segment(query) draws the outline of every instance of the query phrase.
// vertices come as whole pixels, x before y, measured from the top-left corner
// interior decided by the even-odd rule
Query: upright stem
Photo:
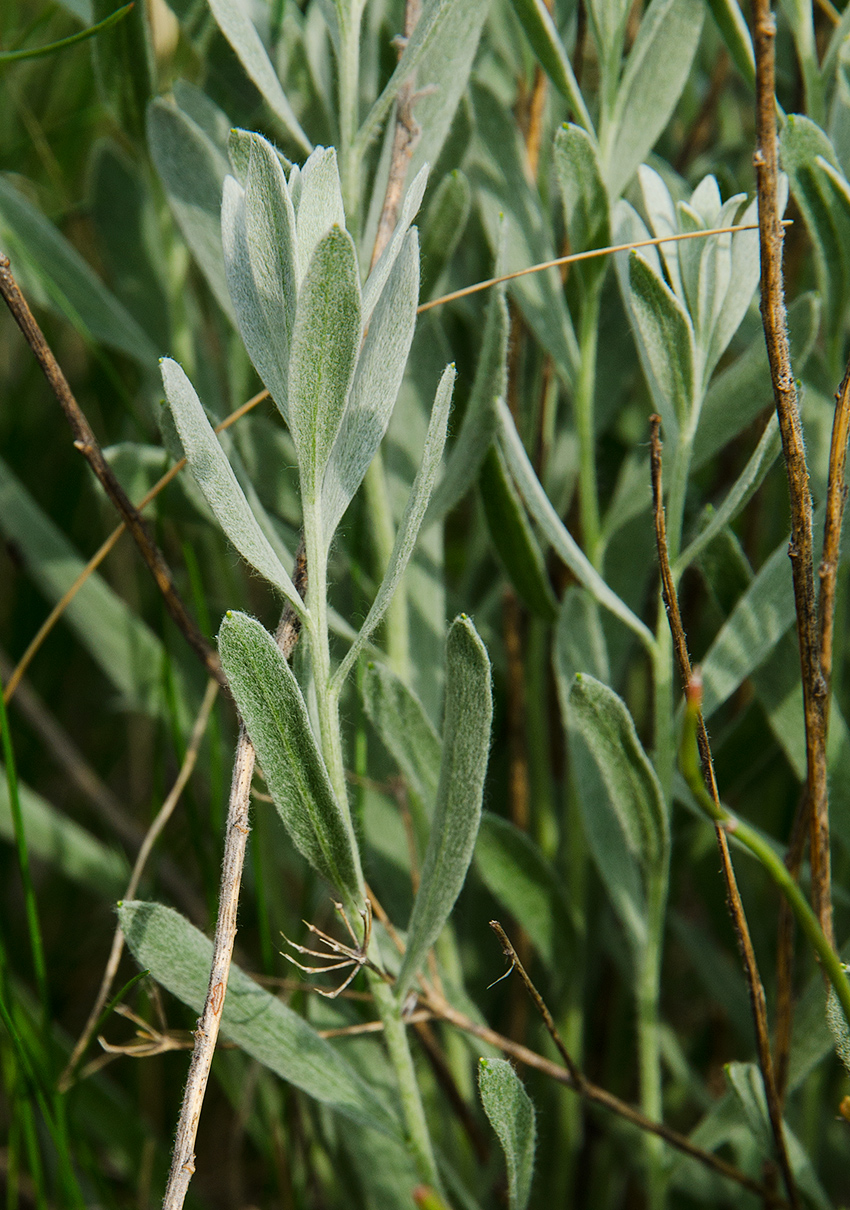
[[[374,543],[374,564],[378,579],[382,578],[389,564],[396,537],[382,455],[379,449],[368,469],[364,481],[365,496]],[[403,577],[387,609],[385,620],[386,647],[392,668],[403,681],[409,682],[410,673],[409,660],[409,632],[406,590]]]
[[[601,286],[601,274],[587,290],[581,312],[579,338],[580,363],[575,395],[575,416],[579,447],[579,502],[584,549],[591,563],[598,569],[600,553],[600,524],[596,470],[595,431],[594,416],[595,377]]]
[[[662,1095],[658,1004],[663,943],[663,928],[667,891],[667,868],[666,864],[650,889],[648,909],[648,941],[638,974],[637,997],[640,1098],[642,1111],[653,1121],[662,1121]],[[661,1210],[666,1201],[666,1179],[661,1138],[647,1134],[645,1141],[648,1169],[648,1203],[650,1210]]]
[[[359,158],[356,153],[356,139],[359,123],[359,59],[361,22],[364,0],[353,0],[344,19],[340,20],[339,89],[340,170],[343,195],[348,225],[356,230],[360,194],[359,183]]]

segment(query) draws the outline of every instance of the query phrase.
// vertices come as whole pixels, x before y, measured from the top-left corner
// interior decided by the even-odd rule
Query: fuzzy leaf
[[[234,964],[230,971],[222,1018],[222,1033],[252,1057],[286,1081],[346,1116],[398,1138],[400,1133],[395,1114],[337,1050],[276,996],[268,993]],[[201,1011],[207,990],[212,959],[212,943],[182,915],[170,908],[154,903],[127,901],[118,905],[119,920],[128,946],[140,967],[149,969],[156,981],[197,1013]]]
[[[220,656],[238,707],[252,741],[279,814],[299,851],[349,902],[359,904],[362,898],[362,879],[358,851],[346,805],[336,800],[323,758],[317,746],[301,691],[287,662],[271,636],[257,621],[242,613],[230,612],[223,619],[218,638]]]
[[[405,195],[397,225],[386,247],[368,277],[363,289],[362,308],[362,324],[365,329],[370,323],[373,312],[381,295],[404,245],[407,232],[420,207],[428,181],[428,168],[424,165],[412,182]]]
[[[224,180],[228,172],[227,160],[205,132],[181,108],[162,98],[157,98],[149,105],[147,116],[147,134],[151,155],[176,221],[197,263],[220,306],[235,324],[235,317],[226,278],[222,252],[221,197]]]
[[[355,250],[350,235],[335,225],[319,242],[299,291],[292,342],[289,385],[289,424],[298,455],[302,495],[305,502],[316,501],[328,460],[340,427],[358,355],[361,334],[360,313],[360,291]]]
[[[436,801],[441,761],[441,740],[419,699],[386,665],[369,662],[364,666],[361,690],[366,714],[407,781],[409,790],[418,798],[424,813],[430,818]]]
[[[301,150],[308,153],[313,149],[310,141],[300,125],[285,95],[273,66],[256,30],[240,0],[209,0],[209,6],[219,27],[236,54],[244,69],[284,128]]]
[[[385,574],[369,612],[354,642],[345,657],[336,675],[340,683],[344,680],[360,653],[384,615],[411,557],[434,485],[444,446],[456,368],[451,364],[444,371],[437,389],[419,469],[409,494],[404,514],[398,529]]]
[[[510,1210],[525,1210],[530,1194],[533,1176],[536,1133],[535,1111],[532,1102],[510,1063],[506,1060],[481,1058],[479,1062],[479,1090],[485,1111],[505,1153],[508,1176],[508,1197]]]
[[[645,159],[669,121],[687,79],[700,37],[704,13],[702,0],[652,0],[643,17],[619,86],[612,125],[613,133],[609,154],[605,158],[605,174],[611,199],[618,197],[630,180],[639,164]]]
[[[496,402],[504,396],[507,386],[507,360],[510,323],[504,287],[496,287],[488,307],[487,318],[473,386],[459,433],[453,443],[444,474],[431,499],[425,521],[426,526],[444,517],[463,497],[475,481],[493,439],[497,425]]]
[[[512,0],[513,7],[534,52],[553,84],[567,101],[571,109],[578,117],[584,130],[595,138],[593,124],[567,54],[550,11],[543,0]]]
[[[206,500],[227,536],[246,561],[283,594],[300,616],[304,616],[304,605],[286,570],[259,526],[191,383],[180,366],[173,360],[166,358],[161,363],[165,391],[191,471]]]
[[[415,229],[407,233],[404,245],[374,312],[358,361],[343,419],[324,475],[322,511],[326,544],[330,545],[334,533],[348,505],[360,486],[386,432],[401,384],[415,330],[419,283],[419,258],[417,233]]]
[[[677,298],[644,257],[634,250],[629,257],[629,304],[636,341],[654,401],[670,438],[688,425],[694,402],[694,338],[690,319]]]
[[[471,191],[468,180],[460,170],[455,169],[440,181],[428,206],[423,227],[423,237],[421,259],[421,297],[423,301],[430,298],[442,272],[450,262],[464,232],[471,208]]]
[[[748,27],[737,0],[707,0],[708,6],[717,25],[732,59],[742,76],[753,92],[755,91],[755,60],[752,42]]]
[[[481,814],[483,791],[489,753],[492,704],[490,663],[486,651],[470,619],[461,614],[452,625],[447,638],[445,714],[443,728],[443,751],[436,805],[419,887],[408,927],[407,947],[397,985],[400,996],[406,993],[447,920],[464,883],[473,852]]]
[[[300,287],[317,247],[335,225],[344,231],[346,226],[341,186],[335,148],[318,148],[312,153],[299,172],[297,193],[293,190],[293,202],[296,208],[297,256],[298,283]]]
[[[579,252],[609,245],[611,241],[608,197],[602,177],[596,148],[584,130],[573,124],[561,126],[557,133],[554,147],[555,163],[563,204],[570,251]],[[601,258],[582,267],[584,272],[599,276],[607,266],[607,258]]]

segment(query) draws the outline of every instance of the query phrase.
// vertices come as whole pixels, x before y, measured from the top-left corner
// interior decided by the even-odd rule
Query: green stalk
[[[661,869],[653,881],[650,891],[648,909],[648,935],[646,948],[640,962],[637,981],[637,1000],[640,1100],[642,1111],[654,1121],[661,1121],[663,1114],[658,1003],[663,945],[663,930],[667,891],[669,852],[664,855]],[[662,1140],[654,1135],[645,1135],[645,1144],[648,1172],[648,1210],[661,1210],[666,1201],[666,1179]]]
[[[368,972],[370,989],[384,1026],[384,1039],[397,1079],[408,1144],[420,1177],[428,1185],[441,1192],[442,1185],[437,1168],[408,1041],[407,1030],[401,1015],[401,1007],[392,989],[375,972]]]
[[[352,0],[348,12],[343,14],[341,6],[337,5],[339,15],[340,51],[338,60],[339,86],[340,175],[348,228],[356,231],[359,208],[360,162],[356,139],[359,123],[359,63],[361,23],[363,8],[363,0]]]
[[[591,563],[598,571],[600,556],[600,522],[596,473],[594,412],[597,345],[602,276],[598,275],[587,289],[581,311],[579,337],[580,364],[574,402],[576,426],[579,445],[579,503],[584,549]]]
[[[818,957],[834,989],[848,1022],[850,1022],[850,981],[839,956],[826,937],[812,909],[784,863],[767,841],[745,822],[721,805],[714,802],[705,785],[700,765],[697,741],[697,730],[701,698],[701,685],[692,681],[687,702],[679,754],[680,768],[695,799],[706,814],[714,821],[720,824],[755,856],[786,898],[802,930]]]

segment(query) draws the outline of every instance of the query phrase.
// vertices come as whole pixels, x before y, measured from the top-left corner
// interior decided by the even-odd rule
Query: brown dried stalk
[[[213,957],[207,993],[195,1035],[195,1042],[177,1128],[171,1166],[162,1210],[181,1210],[194,1169],[194,1148],[200,1116],[221,1021],[236,933],[236,917],[249,828],[249,802],[256,755],[244,725],[240,723],[225,832],[218,915],[213,946]],[[301,620],[288,603],[277,628],[276,641],[286,660],[290,658],[300,635]],[[306,595],[307,579],[306,557],[302,538],[293,573],[293,583],[302,598]]]
[[[130,501],[105,458],[87,419],[75,398],[59,365],[12,274],[8,257],[0,253],[0,292],[41,367],[49,384],[67,419],[74,436],[74,445],[84,456],[130,531],[163,597],[169,613],[211,675],[223,686],[225,681],[218,656],[188,612],[175,586],[172,574],[159,548],[151,537],[146,524]]]
[[[795,382],[791,366],[782,273],[783,234],[777,207],[778,155],[775,104],[775,23],[768,0],[754,0],[753,10],[756,69],[756,109],[757,149],[754,157],[757,181],[761,266],[761,311],[788,481],[791,518],[791,541],[788,548],[792,566],[803,692],[807,759],[807,780],[810,817],[810,848],[813,906],[826,937],[833,943],[826,750],[826,732],[828,692],[820,667],[817,614],[815,599],[811,501],[804,442]]]
[[[785,1141],[780,1100],[778,1094],[771,1053],[765,994],[743,906],[738,889],[725,830],[715,822],[715,830],[727,892],[727,901],[745,971],[756,1033],[757,1050],[779,1165],[787,1191],[790,1205],[796,1209],[800,1204]],[[689,691],[692,680],[692,668],[679,608],[675,584],[669,562],[663,499],[660,417],[654,415],[650,418],[651,434],[651,467],[654,519],[663,598],[672,637],[675,656],[685,691]],[[716,804],[720,804],[706,728],[700,711],[697,735],[706,783]]]
[[[764,1185],[756,1181],[714,1153],[702,1149],[685,1136],[659,1122],[652,1120],[630,1105],[582,1076],[579,1086],[569,1069],[473,1020],[455,1008],[427,984],[419,1000],[437,1017],[497,1048],[507,1055],[579,1093],[586,1102],[602,1107],[639,1129],[658,1136],[672,1147],[761,1198],[767,1207],[788,1207],[786,1200]]]

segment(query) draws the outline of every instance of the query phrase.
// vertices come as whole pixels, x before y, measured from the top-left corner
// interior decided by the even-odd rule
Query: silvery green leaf
[[[232,123],[225,112],[208,96],[198,87],[183,79],[176,79],[172,86],[172,91],[178,107],[203,133],[216,149],[221,152],[227,149],[232,127]]]
[[[101,281],[72,245],[5,176],[0,175],[0,248],[16,262],[15,271],[21,279],[25,292],[29,283],[34,281],[39,298],[65,317],[86,340],[99,342],[128,355],[141,365],[149,368],[154,365],[159,352],[143,329]]]
[[[629,261],[629,308],[633,329],[641,360],[655,404],[670,438],[689,426],[694,405],[695,351],[693,330],[690,318],[675,295],[653,269],[649,261],[636,251],[632,251]]]
[[[419,288],[419,254],[417,233],[415,229],[408,232],[385,289],[381,293],[360,352],[344,415],[325,472],[322,490],[322,507],[325,541],[328,546],[344,513],[361,484],[386,432],[401,384],[414,334]]]
[[[638,177],[644,208],[648,217],[653,236],[658,237],[677,233],[679,229],[675,205],[663,178],[653,169],[643,163],[638,169]],[[658,245],[658,250],[663,260],[668,280],[674,291],[681,300],[685,299],[679,268],[679,244],[675,243]],[[645,255],[651,249],[643,249]],[[620,242],[628,242],[624,239]]]
[[[428,179],[428,167],[423,166],[406,192],[396,227],[386,247],[369,275],[363,288],[362,321],[364,329],[369,325],[374,310],[404,244],[407,232],[421,205]]]
[[[423,224],[421,284],[421,296],[424,301],[430,298],[443,270],[450,263],[467,223],[471,208],[471,191],[467,177],[458,169],[454,169],[439,182],[429,203]]]
[[[477,135],[485,150],[469,168],[469,177],[478,194],[479,206],[491,247],[503,261],[502,272],[508,273],[553,260],[555,255],[553,234],[541,210],[539,194],[529,185],[525,170],[525,148],[515,124],[511,122],[499,100],[490,90],[474,82],[472,88]],[[509,292],[516,300],[536,337],[553,358],[557,373],[567,385],[575,381],[579,359],[578,345],[557,268],[516,279],[509,285]]]
[[[361,336],[360,288],[354,244],[347,232],[335,225],[318,243],[299,291],[292,339],[289,384],[289,427],[298,453],[302,498],[306,503],[318,500],[326,467],[341,424],[357,360]]]
[[[293,194],[296,211],[297,257],[297,269],[299,290],[318,245],[335,225],[345,231],[345,215],[335,148],[316,148],[300,170],[298,177],[297,203]]]
[[[474,483],[495,434],[497,425],[496,402],[505,396],[507,385],[507,357],[510,322],[503,284],[494,289],[488,306],[487,317],[474,382],[460,430],[452,445],[444,474],[431,499],[425,521],[426,526],[442,518],[459,502]]]
[[[510,1210],[525,1210],[530,1194],[533,1176],[536,1139],[535,1111],[532,1102],[508,1060],[480,1058],[478,1077],[480,1094],[485,1111],[505,1153],[508,1177],[508,1199]]]
[[[552,82],[565,99],[588,135],[595,140],[594,126],[567,54],[550,11],[543,0],[512,0],[513,7],[535,54]]]
[[[277,343],[269,329],[269,323],[256,286],[252,265],[252,250],[247,239],[245,191],[234,177],[228,175],[224,181],[221,211],[221,237],[227,283],[238,328],[246,349],[258,373],[284,416],[288,420],[288,390],[287,365],[281,365],[274,353]],[[257,250],[256,255],[261,258],[267,256],[267,249]]]
[[[256,620],[238,612],[227,612],[218,635],[219,654],[235,700],[262,767],[267,784],[280,815],[296,847],[322,876],[342,895],[347,907],[362,905],[363,885],[359,854],[346,803],[338,803],[311,728],[306,706],[296,679],[274,639]]]
[[[361,1078],[338,1050],[274,995],[264,990],[235,964],[231,964],[222,1017],[222,1033],[252,1057],[291,1084],[340,1113],[398,1138],[400,1133],[397,1118],[371,1085]],[[126,901],[119,905],[118,916],[128,947],[139,965],[150,970],[155,980],[194,1011],[200,1013],[206,996],[212,959],[212,943],[181,914],[157,903]]]
[[[618,197],[669,121],[687,79],[700,37],[704,13],[702,0],[652,0],[643,17],[620,82],[610,131],[602,132],[604,170],[610,197]]]
[[[585,131],[572,123],[561,127],[556,134],[554,147],[555,165],[563,204],[570,251],[578,252],[610,245],[610,228],[608,195],[601,175],[597,149]],[[606,264],[603,257],[601,266],[597,265],[597,271]]]
[[[555,971],[568,950],[571,928],[559,878],[552,866],[529,835],[504,818],[484,810],[482,814],[475,850],[475,867],[479,876],[495,899],[521,924],[549,971]]]
[[[252,154],[258,144],[267,144],[266,140],[256,133],[232,127],[227,133],[226,144],[232,173],[243,187],[247,185]],[[285,176],[293,170],[293,165],[273,144],[269,144]]]
[[[93,572],[85,581],[63,612],[63,620],[70,628],[120,695],[126,708],[157,716],[168,714],[163,694],[163,680],[167,657],[162,642],[153,632],[108,585],[98,572]],[[59,529],[43,511],[5,463],[0,458],[0,533],[21,552],[27,573],[50,604],[55,604],[75,582],[83,571],[86,563]]]
[[[261,309],[270,341],[262,357],[263,365],[274,365],[278,395],[272,392],[284,417],[288,416],[288,398],[284,395],[296,308],[295,216],[282,166],[274,148],[259,135],[252,135],[243,204],[244,227],[255,299]]]
[[[228,171],[227,161],[201,128],[181,109],[162,98],[156,98],[149,107],[147,117],[147,132],[151,155],[178,225],[196,261],[220,306],[235,324],[235,317],[227,285],[222,253],[221,200],[223,183]]]
[[[791,190],[802,213],[814,246],[816,266],[824,305],[824,316],[830,333],[835,333],[843,322],[850,294],[850,187],[840,171],[834,149],[826,134],[808,117],[789,114],[780,138],[782,164],[789,177]]]
[[[731,236],[731,274],[727,290],[715,322],[706,362],[706,376],[711,373],[740,325],[752,301],[760,277],[759,244],[759,232],[755,230],[738,232]],[[757,203],[755,198],[736,222],[741,225],[757,223]],[[780,214],[784,213],[784,205],[779,197]],[[787,200],[787,178],[783,178],[785,185],[785,197]]]
[[[650,650],[654,645],[654,638],[647,627],[605,582],[581,550],[557,514],[538,479],[525,451],[507,406],[500,402],[499,409],[500,430],[499,435],[500,445],[513,478],[528,510],[555,551],[576,577],[602,605],[634,632]]]
[[[409,793],[418,800],[417,816],[422,820],[431,818],[436,800],[441,760],[441,740],[419,699],[386,665],[369,662],[364,666],[361,687],[362,699],[367,716],[407,781]]]
[[[305,616],[305,607],[289,576],[259,526],[191,383],[180,366],[172,359],[164,359],[161,364],[164,387],[189,466],[205,498],[227,536],[246,561],[267,580],[277,587],[301,617]]]
[[[755,90],[755,60],[752,41],[747,24],[737,0],[707,0],[708,6],[719,29],[732,59],[742,76],[754,93]]]
[[[300,125],[285,95],[273,66],[256,30],[240,0],[209,0],[210,8],[219,27],[239,59],[246,73],[256,86],[271,109],[296,144],[307,154],[313,149],[310,141]]]
[[[364,148],[373,137],[387,116],[401,86],[410,75],[435,48],[440,47],[442,61],[449,59],[449,65],[461,78],[464,87],[467,73],[459,69],[451,50],[459,51],[471,42],[473,56],[478,42],[477,37],[471,39],[465,27],[468,23],[468,17],[477,14],[480,19],[475,22],[479,31],[487,12],[487,0],[471,5],[467,0],[426,0],[412,35],[407,42],[395,70],[364,121],[358,134],[358,142]],[[419,107],[416,117],[427,131],[427,125]],[[418,76],[419,88],[426,82],[424,77]],[[433,74],[428,72],[428,83],[433,83]]]
[[[448,631],[446,654],[446,687],[441,770],[436,804],[419,885],[408,928],[406,950],[397,982],[398,995],[403,998],[442,930],[462,888],[471,861],[480,820],[485,776],[489,757],[492,699],[490,663],[485,649],[470,619],[460,614]]]
[[[444,446],[453,387],[456,373],[454,365],[445,368],[437,389],[419,469],[409,494],[407,503],[383,580],[364,623],[335,676],[337,683],[341,684],[384,615],[410,559],[434,485]]]
[[[498,444],[494,442],[489,448],[482,464],[479,479],[481,497],[491,541],[518,596],[534,614],[548,622],[553,621],[557,613],[557,606],[541,550],[526,516],[521,500],[511,479]]]
[[[663,867],[669,842],[666,813],[658,781],[637,736],[631,716],[621,699],[610,689],[587,674],[577,674],[568,693],[566,715],[576,788],[582,813],[585,834],[598,871],[634,950],[640,954],[647,942],[648,880]]]
[[[561,603],[555,636],[554,665],[556,684],[563,714],[566,718],[568,695],[575,677],[578,673],[589,673],[597,680],[608,685],[610,681],[610,669],[608,651],[597,604],[587,590],[571,585],[567,590]]]
[[[127,883],[129,871],[124,859],[117,851],[110,849],[89,832],[18,780],[17,786],[28,849],[31,855],[54,866],[66,877],[93,891],[101,898],[111,898],[120,893]],[[8,785],[5,767],[0,763],[0,835],[6,842],[15,843],[15,833],[9,801]]]
[[[681,554],[676,562],[676,575],[692,563],[726,525],[730,524],[745,506],[761,484],[780,453],[781,441],[776,414],[772,413],[753,454],[709,523]]]

